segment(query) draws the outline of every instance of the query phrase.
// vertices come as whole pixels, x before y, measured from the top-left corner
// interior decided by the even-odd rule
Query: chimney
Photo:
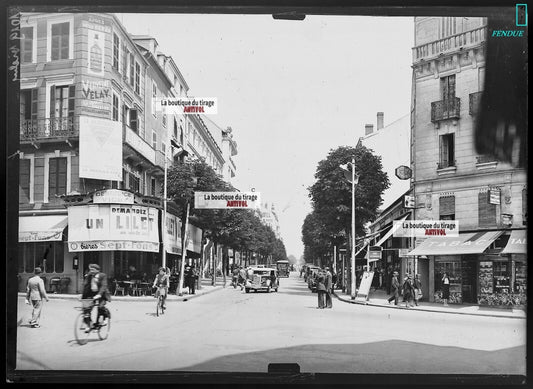
[[[384,113],[382,112],[378,112],[377,115],[377,129],[378,131],[382,129],[384,126]]]
[[[365,124],[365,136],[371,134],[372,134],[373,130],[373,124]]]

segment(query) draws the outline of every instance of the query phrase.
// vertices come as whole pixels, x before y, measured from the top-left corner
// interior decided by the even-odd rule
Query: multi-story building
[[[433,237],[416,239],[416,248],[411,252],[419,266],[428,267],[428,278],[422,281],[429,285],[429,301],[440,301],[441,297],[443,272],[450,276],[450,302],[498,305],[504,304],[512,298],[516,304],[525,302],[526,274],[527,177],[525,171],[476,152],[473,139],[479,100],[484,88],[485,54],[487,34],[485,18],[435,17],[415,17],[415,45],[413,53],[412,166],[414,176],[415,216],[416,220],[458,220],[460,233],[458,237]]]
[[[161,199],[165,163],[173,163],[166,155],[182,159],[180,150],[186,143],[193,144],[192,137],[185,138],[185,128],[191,129],[191,123],[200,119],[159,114],[154,104],[154,98],[160,96],[170,97],[186,94],[188,86],[171,58],[158,52],[156,40],[145,37],[132,38],[114,15],[108,14],[51,14],[25,13],[21,19],[21,52],[20,161],[19,279],[22,287],[36,265],[44,266],[47,280],[58,277],[70,281],[66,291],[75,292],[89,263],[99,263],[105,273],[114,276],[134,267],[138,272],[152,273],[161,263],[161,239],[159,232],[162,203]],[[177,218],[170,239],[179,246]],[[192,241],[188,250],[199,252],[200,242]],[[224,162],[219,158],[217,162],[220,172]],[[170,146],[173,153],[166,153]]]
[[[409,270],[409,263],[404,256],[409,246],[409,239],[393,237],[393,223],[397,220],[403,220],[411,216],[411,209],[405,208],[404,197],[410,194],[411,183],[408,177],[401,179],[396,175],[396,170],[401,166],[410,167],[411,162],[410,155],[410,114],[406,115],[385,126],[383,112],[378,112],[376,130],[375,132],[373,124],[365,124],[365,136],[359,139],[358,144],[371,149],[373,153],[381,158],[383,171],[387,173],[391,186],[383,192],[383,202],[380,208],[378,217],[368,226],[369,233],[357,253],[357,263],[365,264],[368,260],[372,269],[382,271],[383,284],[387,284],[393,270],[404,272]],[[381,260],[374,258],[368,258],[368,246],[382,246]]]
[[[279,223],[278,215],[277,214],[273,203],[269,205],[265,202],[258,211],[260,215],[259,216],[263,224],[270,227],[275,234],[276,238],[281,239]]]

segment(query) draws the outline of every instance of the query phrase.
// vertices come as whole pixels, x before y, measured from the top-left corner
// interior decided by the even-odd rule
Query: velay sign
[[[260,208],[260,193],[256,192],[195,192],[195,209],[220,209],[243,208],[247,209]]]
[[[73,206],[68,208],[69,234],[68,246],[70,252],[83,251],[136,251],[159,252],[158,210],[154,208],[134,205],[93,204],[82,206]]]
[[[405,220],[403,221],[394,221],[393,226],[393,237],[426,237],[430,236],[439,237],[439,236],[446,237],[455,237],[459,236],[459,220]]]

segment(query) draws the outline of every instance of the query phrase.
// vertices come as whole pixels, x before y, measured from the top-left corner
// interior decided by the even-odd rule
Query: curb
[[[479,313],[464,312],[446,311],[431,309],[422,309],[415,307],[411,307],[410,310],[424,312],[429,312],[447,314],[465,315],[476,316],[491,317],[500,318],[523,319],[527,319],[527,317],[506,315],[499,315]],[[401,309],[396,306],[377,304],[368,302],[356,301],[350,299],[346,299],[340,296],[335,293],[332,294],[339,300],[346,303],[378,307],[392,309]]]
[[[216,291],[223,289],[223,286],[216,286],[211,288],[211,289],[201,293],[197,293],[193,295],[185,294],[181,296],[174,294],[169,294],[167,298],[167,302],[176,301],[184,302]],[[154,298],[151,296],[111,296],[111,302],[116,301],[139,302],[153,302]],[[81,293],[73,294],[55,294],[49,293],[48,295],[49,299],[79,300]],[[25,297],[26,293],[22,292],[18,292],[18,297]]]

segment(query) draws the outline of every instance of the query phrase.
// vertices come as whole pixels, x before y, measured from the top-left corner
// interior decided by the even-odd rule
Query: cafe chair
[[[59,281],[59,291],[60,293],[64,293],[67,292],[69,284],[70,284],[71,280],[70,278],[66,277],[62,277]]]
[[[141,290],[139,287],[139,282],[137,281],[136,280],[132,286],[131,291],[131,292],[133,296],[140,296]]]
[[[49,293],[58,293],[59,290],[60,292],[60,277],[54,277],[50,279],[49,288],[50,288]]]
[[[116,281],[114,281],[114,293],[115,297],[118,291],[119,292],[122,294],[123,297],[125,294],[125,289],[124,285],[120,285],[120,283]]]

